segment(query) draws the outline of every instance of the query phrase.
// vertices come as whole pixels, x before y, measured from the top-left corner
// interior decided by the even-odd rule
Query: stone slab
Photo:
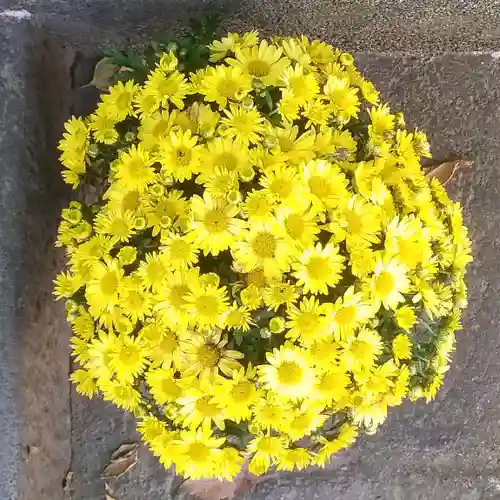
[[[0,15],[0,343],[0,499],[5,500],[62,500],[61,484],[70,463],[69,433],[68,330],[64,322],[63,306],[54,304],[51,293],[52,281],[60,265],[60,255],[54,251],[53,245],[60,209],[67,195],[60,181],[55,149],[56,139],[61,132],[60,127],[69,110],[69,69],[71,52],[43,36],[31,19]]]
[[[463,203],[465,215],[473,239],[475,260],[469,271],[470,305],[465,318],[464,330],[458,334],[458,346],[452,369],[437,400],[430,404],[408,404],[393,411],[387,423],[375,437],[361,439],[355,447],[338,455],[332,467],[324,471],[312,471],[302,474],[275,475],[263,481],[247,496],[247,500],[474,500],[500,499],[500,311],[496,305],[500,291],[498,255],[500,244],[500,171],[497,166],[500,153],[498,134],[500,130],[500,60],[484,55],[449,55],[430,58],[357,54],[357,60],[364,72],[376,83],[395,110],[403,109],[409,126],[427,129],[436,160],[460,157],[475,160],[474,172],[463,173],[452,185],[452,196]],[[99,401],[90,402],[73,394],[72,468],[75,473],[73,500],[96,500],[101,498],[105,488],[98,475],[118,444],[135,438],[132,418]],[[171,474],[159,468],[156,460],[143,448],[138,467],[112,485],[120,500],[153,499],[169,499],[175,483]]]
[[[447,52],[500,51],[500,10],[495,0],[386,0],[152,0],[139,0],[132,2],[114,2],[103,0],[2,0],[0,10],[9,11],[23,11],[33,14],[54,32],[75,40],[82,46],[121,40],[134,40],[161,35],[175,26],[181,26],[190,16],[199,16],[216,11],[222,13],[225,29],[259,29],[269,34],[304,33],[330,41],[348,50],[371,52],[392,52],[434,54]]]

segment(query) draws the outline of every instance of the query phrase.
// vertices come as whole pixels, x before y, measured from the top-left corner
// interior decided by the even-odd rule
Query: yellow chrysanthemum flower
[[[190,314],[191,320],[194,324],[200,327],[213,326],[222,326],[224,322],[224,316],[228,310],[228,303],[227,292],[225,288],[218,288],[213,285],[194,287],[185,298],[186,303],[185,308],[187,313]]]
[[[91,278],[86,286],[85,294],[92,316],[97,317],[101,315],[105,310],[108,310],[119,303],[119,294],[122,287],[124,272],[117,260],[111,259],[104,263],[100,262],[93,265],[91,272]]]
[[[313,465],[325,466],[334,454],[353,443],[359,430],[371,435],[386,420],[389,409],[408,399],[434,398],[450,365],[462,309],[467,305],[466,268],[471,259],[471,245],[459,203],[452,202],[437,178],[429,180],[420,161],[431,156],[429,143],[423,130],[407,131],[402,113],[392,113],[375,88],[355,67],[354,57],[321,41],[302,36],[261,39],[255,31],[230,35],[199,48],[192,39],[187,52],[170,44],[167,50],[140,59],[148,71],[141,76],[121,71],[126,80],[109,87],[90,116],[68,120],[59,146],[64,181],[85,191],[61,213],[55,246],[65,247],[67,266],[54,280],[54,297],[66,299],[65,312],[74,334],[69,341],[77,368],[71,377],[81,395],[99,396],[139,417],[138,432],[161,463],[186,477],[231,481],[247,465],[250,473],[265,474],[268,469],[294,471]]]
[[[323,160],[316,160],[308,163],[304,166],[303,177],[308,186],[309,196],[313,206],[317,211],[322,211],[338,207],[339,205],[343,205],[348,197],[347,188],[348,181],[343,173],[339,169],[328,162]]]
[[[315,247],[307,249],[300,255],[297,263],[293,265],[294,272],[293,275],[298,281],[298,285],[304,287],[304,291],[314,294],[329,294],[329,288],[333,288],[341,279],[345,258],[339,253],[339,249],[336,245],[330,244],[322,247],[321,243],[317,243]]]
[[[230,105],[229,110],[223,110],[226,116],[221,119],[219,128],[220,134],[224,137],[232,138],[244,146],[257,143],[261,140],[261,135],[264,133],[263,118],[255,107],[245,108],[234,105]]]
[[[331,324],[327,315],[329,311],[329,307],[325,304],[321,304],[317,298],[313,297],[304,297],[298,307],[292,304],[287,311],[287,315],[289,319],[286,325],[289,330],[286,335],[293,340],[299,340],[303,345],[307,346],[329,334],[331,330]]]
[[[128,115],[133,115],[133,102],[136,94],[140,87],[132,81],[128,81],[124,83],[120,82],[109,88],[109,93],[103,96],[102,101],[106,106],[106,113],[109,118],[115,122],[119,122],[125,120]]]
[[[380,257],[374,269],[373,275],[365,282],[365,290],[374,299],[374,306],[378,305],[382,305],[387,309],[395,309],[399,304],[405,300],[403,294],[410,292],[410,283],[407,276],[407,268],[395,259],[389,261],[385,261]]]
[[[154,96],[158,105],[167,107],[169,101],[180,109],[184,108],[184,98],[191,92],[191,88],[186,78],[177,70],[172,72],[167,75],[160,67],[150,73],[144,87],[144,91]]]
[[[393,339],[392,344],[393,353],[394,357],[397,362],[402,359],[409,359],[411,356],[411,350],[412,344],[410,338],[405,334],[399,334]]]
[[[188,237],[206,254],[210,253],[217,256],[221,251],[228,249],[235,241],[237,236],[241,235],[245,226],[245,222],[237,218],[238,212],[238,208],[225,200],[214,198],[207,193],[203,197],[195,196],[191,197],[191,210],[193,215],[193,219],[189,225]]]
[[[274,276],[281,271],[286,271],[289,267],[291,258],[296,254],[296,250],[288,244],[281,234],[277,231],[276,224],[264,222],[265,223],[255,224],[240,234],[241,241],[235,241],[232,246],[231,251],[236,263],[242,267],[247,273],[258,268],[263,268],[266,275]]]
[[[366,323],[375,313],[374,309],[369,303],[366,296],[360,292],[355,292],[354,287],[350,286],[346,291],[343,296],[338,298],[335,302],[332,309],[332,325],[335,338],[338,340],[348,337],[359,326]]]
[[[185,343],[184,350],[187,356],[187,365],[186,374],[200,375],[217,375],[219,370],[227,376],[232,376],[233,370],[240,369],[240,363],[237,361],[245,356],[241,352],[224,348],[227,344],[227,339],[222,337],[221,331],[214,330],[206,334],[194,337]]]
[[[252,77],[260,81],[264,86],[276,86],[280,84],[283,77],[284,70],[289,66],[290,62],[287,57],[283,57],[281,49],[269,44],[266,40],[262,40],[259,45],[238,50],[235,55],[235,59],[227,59],[227,62],[237,68],[241,68]]]
[[[190,178],[193,174],[198,173],[200,166],[200,158],[202,147],[197,144],[197,136],[192,136],[191,131],[171,131],[168,137],[160,141],[157,155],[157,159],[160,163],[162,167],[161,171],[164,175],[173,177],[180,182]]]
[[[264,385],[268,389],[273,392],[276,397],[284,397],[293,400],[307,397],[316,380],[316,374],[310,363],[307,353],[304,349],[286,345],[279,349],[275,349],[272,353],[266,353],[268,364],[259,366],[260,375],[259,379]]]
[[[238,67],[218,66],[215,68],[208,68],[201,79],[197,90],[205,96],[205,100],[211,102],[216,102],[222,108],[226,108],[231,101],[240,101],[245,98],[252,88],[251,76]]]

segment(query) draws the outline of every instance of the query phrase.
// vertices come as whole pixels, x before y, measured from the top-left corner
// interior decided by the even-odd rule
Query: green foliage
[[[162,53],[171,51],[175,53],[179,60],[179,69],[186,72],[191,72],[206,66],[209,58],[209,52],[207,46],[214,40],[221,21],[219,14],[211,14],[202,19],[191,19],[188,30],[181,38],[161,38],[151,42],[143,48],[135,47],[124,49],[113,49],[106,56],[111,59],[118,68],[118,80],[123,81],[133,80],[137,83],[143,83],[149,71],[159,60]]]

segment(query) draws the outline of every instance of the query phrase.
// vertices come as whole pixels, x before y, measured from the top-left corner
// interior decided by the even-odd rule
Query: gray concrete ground
[[[258,500],[360,500],[369,499],[476,500],[500,499],[500,400],[498,282],[498,262],[500,207],[498,172],[500,116],[500,61],[497,57],[500,14],[493,2],[446,1],[436,6],[429,0],[417,2],[355,1],[262,2],[226,0],[222,6],[226,27],[260,27],[268,31],[311,33],[358,51],[357,60],[365,72],[382,90],[394,109],[404,109],[408,123],[428,130],[436,159],[464,157],[475,161],[474,173],[464,173],[453,186],[453,195],[463,203],[474,244],[475,261],[469,270],[470,304],[452,368],[443,391],[433,404],[408,405],[395,410],[377,436],[362,439],[353,449],[339,455],[330,470],[273,476],[261,482],[247,498]],[[73,500],[103,500],[105,487],[98,475],[120,443],[135,439],[133,419],[101,401],[87,401],[68,389],[67,331],[60,306],[51,305],[50,282],[61,262],[50,246],[55,230],[57,211],[67,196],[57,178],[54,148],[63,120],[70,111],[70,66],[74,53],[64,45],[93,52],[95,46],[125,40],[142,40],[197,12],[209,10],[214,3],[193,1],[188,10],[183,2],[147,1],[113,3],[103,0],[78,3],[54,0],[0,0],[0,165],[3,177],[0,193],[0,500],[62,500],[62,479],[68,469],[74,473],[67,497]],[[147,451],[141,448],[139,465],[111,486],[118,500],[169,500],[175,481],[171,474],[161,468]],[[470,54],[477,50],[493,51],[493,55]],[[437,55],[448,51],[463,51],[469,53]],[[379,56],[375,51],[394,53]],[[397,55],[402,51],[416,56]]]
[[[85,42],[94,34],[111,38],[130,39],[161,34],[167,27],[194,14],[217,10],[224,14],[224,24],[228,29],[259,28],[268,33],[305,33],[338,43],[348,50],[432,54],[447,52],[467,52],[475,50],[495,51],[500,50],[500,8],[497,0],[392,0],[162,0],[144,0],[112,2],[108,0],[76,1],[59,0],[1,0],[1,9],[24,9],[44,19],[49,28]]]

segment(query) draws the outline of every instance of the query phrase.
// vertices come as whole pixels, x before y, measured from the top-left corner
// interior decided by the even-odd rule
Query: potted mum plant
[[[57,244],[66,248],[68,266],[55,280],[55,295],[66,300],[68,319],[73,329],[73,355],[79,366],[71,376],[79,392],[90,397],[99,395],[137,416],[139,433],[160,462],[185,477],[233,480],[246,460],[250,472],[260,476],[271,468],[289,471],[327,464],[334,454],[353,443],[360,432],[372,433],[384,422],[389,408],[409,399],[432,399],[444,380],[466,299],[465,269],[472,256],[460,205],[451,201],[438,179],[425,176],[420,159],[431,156],[424,132],[406,130],[401,114],[392,114],[373,85],[360,74],[351,55],[305,36],[262,39],[253,32],[230,34],[192,52],[175,43],[157,44],[149,55],[119,62],[119,81],[107,88],[92,115],[69,119],[60,146],[64,180],[85,193],[63,210]]]

